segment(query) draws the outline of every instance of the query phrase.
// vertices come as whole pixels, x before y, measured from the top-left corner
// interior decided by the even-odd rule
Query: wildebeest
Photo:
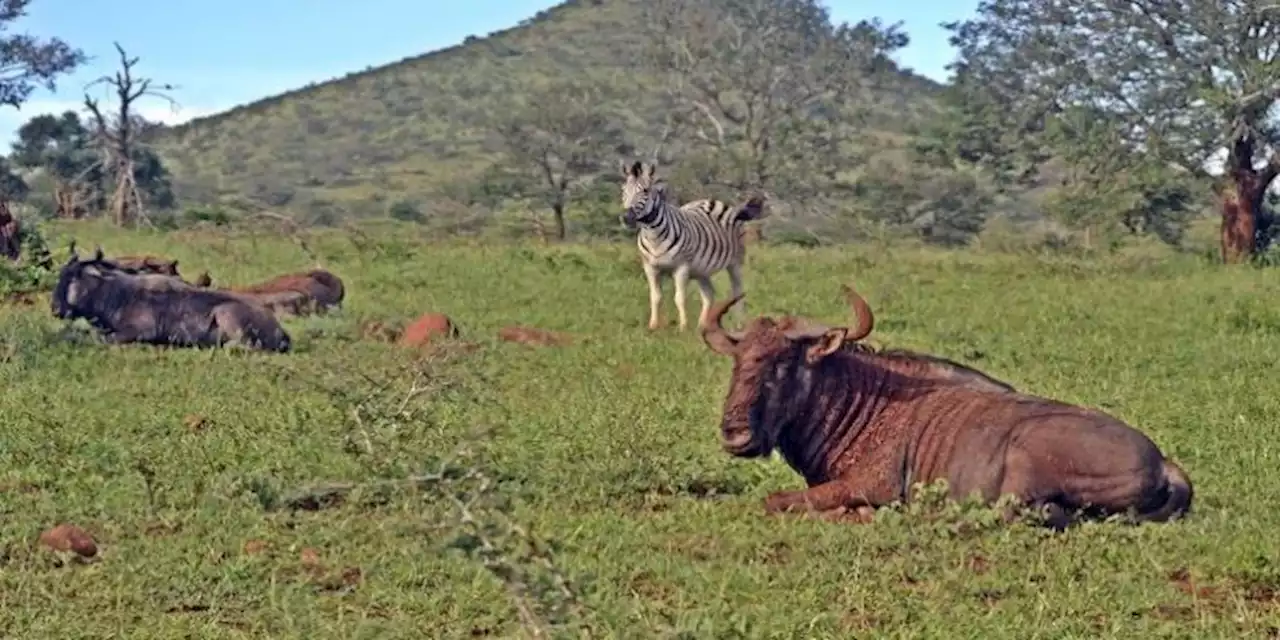
[[[1106,413],[1014,391],[999,381],[984,380],[947,364],[905,353],[880,354],[856,343],[871,333],[875,319],[863,297],[845,287],[856,317],[855,327],[791,326],[768,317],[755,318],[739,335],[723,329],[722,318],[738,297],[716,304],[702,338],[713,351],[733,358],[732,380],[723,408],[721,435],[723,449],[735,457],[765,457],[777,448],[789,465],[804,476],[808,489],[773,493],[765,501],[767,513],[803,509],[834,515],[850,512],[865,517],[882,505],[910,501],[912,485],[946,479],[952,500],[977,494],[988,504],[1009,493],[1026,505],[1045,508],[1049,526],[1063,528],[1076,518],[1131,513],[1140,521],[1163,521],[1190,512],[1193,486],[1183,470],[1167,459],[1147,436]]]
[[[137,343],[190,347],[218,346],[237,341],[252,348],[284,353],[291,349],[291,339],[273,315],[263,307],[225,293],[197,288],[171,277],[152,274],[134,275],[117,269],[103,258],[100,248],[90,260],[81,260],[74,251],[61,270],[51,301],[51,311],[59,318],[69,320],[83,318],[102,333],[107,341],[114,344]]]
[[[118,270],[133,274],[155,274],[180,277],[178,269],[178,260],[168,260],[155,256],[147,255],[139,256],[130,255],[107,258],[103,259],[113,264]]]
[[[305,272],[282,275],[258,284],[240,287],[227,287],[226,291],[239,294],[281,294],[285,292],[297,292],[306,295],[317,312],[323,312],[331,307],[341,307],[345,292],[342,280],[331,272],[321,269],[315,269]]]

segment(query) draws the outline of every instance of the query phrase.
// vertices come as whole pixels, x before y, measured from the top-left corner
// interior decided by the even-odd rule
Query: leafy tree
[[[1222,257],[1225,262],[1241,262],[1257,249],[1258,218],[1267,186],[1280,174],[1280,158],[1273,151],[1280,129],[1268,115],[1280,96],[1280,13],[1270,1],[1206,2],[1191,0],[1082,0],[1074,3],[1049,0],[984,0],[972,20],[945,24],[960,55],[954,66],[958,90],[971,97],[982,122],[991,123],[1002,141],[1024,135],[1050,148],[1044,134],[1051,118],[1075,107],[1102,115],[1113,135],[1094,153],[1109,154],[1146,167],[1174,165],[1194,176],[1204,176],[1206,162],[1225,151],[1225,182],[1222,192]]]
[[[803,190],[823,191],[822,179],[834,183],[837,173],[851,166],[848,151],[842,144],[858,126],[859,107],[869,100],[870,91],[897,70],[888,55],[908,43],[898,25],[884,26],[877,20],[834,26],[826,9],[816,0],[655,0],[647,4],[646,15],[648,52],[647,65],[662,76],[678,127],[694,145],[713,152],[720,163],[718,182],[739,191],[776,188],[800,196]]]
[[[388,215],[394,219],[406,222],[422,223],[425,219],[424,215],[416,203],[409,200],[399,200],[388,206]]]
[[[545,203],[554,213],[557,239],[567,238],[564,210],[576,192],[604,167],[606,159],[629,152],[619,121],[608,107],[610,95],[603,85],[571,80],[554,82],[527,92],[512,92],[521,97],[507,105],[496,129],[505,157],[490,174],[514,171],[519,179],[507,179],[508,184],[521,190],[508,196],[533,198]]]
[[[104,209],[111,176],[103,165],[101,143],[76,112],[68,111],[59,116],[48,114],[37,115],[20,127],[10,155],[14,164],[29,170],[39,170],[52,181],[54,215],[61,218],[78,218]],[[164,167],[158,155],[147,146],[134,146],[131,150],[133,157],[132,167],[135,185],[148,201],[162,208],[172,207],[175,199],[168,170]]]
[[[24,168],[41,170],[53,182],[54,215],[60,218],[78,218],[86,215],[90,208],[99,209],[103,207],[102,184],[104,177],[99,156],[91,136],[76,112],[68,111],[59,116],[48,114],[37,115],[19,128],[11,157],[15,164]]]
[[[37,87],[43,87],[51,91],[56,89],[56,77],[72,71],[87,59],[83,52],[56,38],[43,40],[27,34],[6,34],[12,23],[25,16],[27,7],[32,0],[0,0],[0,104],[19,108]]]
[[[12,170],[11,162],[7,159],[0,156],[0,200],[7,202],[23,201],[29,192],[29,187],[25,181]]]

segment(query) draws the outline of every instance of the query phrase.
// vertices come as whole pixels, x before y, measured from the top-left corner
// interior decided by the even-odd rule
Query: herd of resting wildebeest
[[[943,358],[902,350],[876,350],[860,342],[874,330],[874,314],[863,297],[847,285],[844,290],[853,314],[849,326],[828,326],[802,316],[756,317],[735,333],[722,326],[724,315],[743,298],[738,272],[744,256],[742,223],[763,218],[761,197],[736,207],[711,199],[668,205],[665,182],[655,178],[653,165],[623,165],[623,223],[638,231],[641,261],[650,284],[651,329],[655,324],[660,293],[653,273],[673,274],[683,329],[683,281],[693,278],[702,288],[701,336],[709,350],[732,359],[732,374],[720,424],[721,445],[728,454],[744,458],[768,457],[775,449],[807,481],[805,490],[773,492],[765,501],[766,513],[801,511],[836,520],[869,521],[876,508],[910,500],[914,484],[945,480],[951,497],[960,501],[977,493],[987,504],[1011,493],[1019,505],[1039,512],[1044,523],[1059,530],[1081,519],[1118,515],[1134,521],[1165,521],[1188,513],[1194,496],[1191,481],[1146,435],[1106,413],[1028,394],[969,367]],[[289,352],[292,342],[276,316],[340,307],[345,294],[342,279],[323,269],[282,276],[252,287],[214,289],[207,273],[193,284],[182,280],[175,262],[146,257],[106,258],[100,248],[88,259],[80,259],[73,247],[51,298],[51,311],[62,320],[86,319],[109,343],[144,343],[177,346],[212,346],[235,342],[266,351]],[[729,299],[713,303],[710,275],[729,268],[735,290]]]

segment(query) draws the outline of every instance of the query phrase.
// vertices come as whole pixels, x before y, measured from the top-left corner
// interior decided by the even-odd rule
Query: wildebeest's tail
[[[1186,473],[1177,464],[1167,460],[1163,464],[1163,473],[1166,484],[1166,500],[1155,510],[1138,515],[1138,520],[1152,522],[1163,522],[1177,516],[1182,516],[1190,512],[1194,492],[1192,484]]]

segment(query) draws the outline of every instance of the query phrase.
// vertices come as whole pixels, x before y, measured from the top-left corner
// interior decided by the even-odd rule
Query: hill
[[[468,37],[463,44],[288,92],[167,130],[156,143],[175,176],[181,198],[205,202],[231,196],[247,197],[269,206],[311,212],[328,207],[355,214],[379,213],[398,200],[427,201],[445,190],[474,180],[491,164],[492,150],[486,142],[495,104],[507,93],[550,76],[589,77],[612,83],[627,92],[633,136],[640,146],[655,136],[663,116],[644,87],[657,80],[633,69],[641,45],[632,25],[640,17],[640,4],[625,0],[571,0],[522,22],[516,27],[484,37]],[[903,71],[899,82],[878,99],[883,105],[871,122],[877,130],[899,134],[917,125],[932,103],[929,95],[940,87],[928,79]]]

